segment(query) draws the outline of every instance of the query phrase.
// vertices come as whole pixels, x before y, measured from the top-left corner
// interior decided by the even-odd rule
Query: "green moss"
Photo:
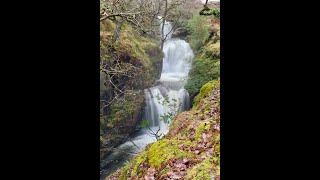
[[[186,179],[191,180],[211,180],[214,174],[216,174],[216,172],[212,171],[212,168],[214,164],[214,158],[212,157],[206,159],[200,163],[196,165],[191,169],[187,172],[187,174]]]
[[[183,177],[185,179],[208,180],[217,175],[220,174],[220,134],[218,130],[214,130],[213,127],[219,123],[217,116],[206,116],[211,113],[210,108],[219,106],[219,97],[214,96],[215,100],[217,100],[217,104],[211,103],[211,95],[215,92],[220,89],[220,79],[214,80],[207,83],[202,87],[197,97],[197,102],[191,111],[179,114],[171,124],[169,134],[162,139],[152,144],[147,146],[146,150],[142,152],[137,156],[131,160],[129,164],[120,170],[121,175],[115,175],[121,180],[136,177],[144,177],[148,168],[150,167],[156,169],[158,176],[156,177],[161,179],[160,175],[164,175],[168,172],[175,171],[165,163],[171,159],[185,159],[196,160],[192,167],[187,167],[187,175]],[[195,150],[199,150],[199,140],[201,140],[203,133],[210,134],[206,139],[213,143],[210,143],[214,148],[213,154],[206,158],[208,150],[197,154]],[[179,138],[183,139],[185,140],[179,140]],[[201,158],[206,157],[204,160]]]
[[[213,80],[209,82],[202,86],[202,89],[201,87],[200,92],[195,99],[194,106],[194,108],[197,108],[199,105],[200,101],[206,97],[207,97],[211,94],[212,94],[214,89],[219,90],[220,88],[220,81],[219,79],[217,80]]]
[[[189,92],[191,100],[192,103],[193,101],[195,96],[200,92],[200,88],[206,83],[209,81],[216,79],[220,77],[220,41],[218,37],[216,36],[212,36],[207,42],[196,54],[196,56],[192,62],[192,67],[189,73],[189,77],[187,83],[185,87],[188,92]]]
[[[213,81],[215,80],[211,81],[206,84],[201,88],[200,93],[200,97],[203,98],[204,98],[213,92],[214,89],[219,89],[220,84],[219,81]]]
[[[145,172],[144,172],[140,169],[140,165],[143,163],[147,163],[150,167],[154,168],[163,172],[170,170],[168,169],[161,169],[161,164],[165,162],[166,162],[172,158],[178,159],[181,158],[190,158],[196,156],[190,152],[183,152],[185,151],[179,149],[179,145],[183,144],[191,146],[195,145],[193,143],[189,141],[185,141],[173,140],[164,139],[156,142],[151,145],[147,150],[142,152],[134,158],[125,166],[120,169],[115,173],[113,174],[118,174],[118,176],[120,180],[124,180],[128,178],[129,177],[137,176],[141,177]]]
[[[192,157],[195,156],[191,153],[180,150],[178,146],[180,144],[189,145],[193,144],[189,141],[185,141],[171,140],[164,139],[156,142],[151,146],[147,153],[149,161],[150,166],[154,168],[158,169],[161,167],[161,163],[166,162],[170,159],[173,158],[177,159],[182,158]]]
[[[197,95],[198,104],[205,108],[201,109],[193,109],[190,114],[182,114],[175,119],[171,125],[171,129],[172,129],[178,126],[183,122],[187,122],[188,126],[180,130],[169,139],[164,138],[154,143],[132,161],[130,166],[131,170],[131,177],[136,176],[142,177],[146,171],[145,166],[142,170],[139,166],[143,163],[147,163],[149,167],[155,168],[158,172],[162,170],[163,173],[162,164],[173,158],[175,159],[192,158],[204,156],[206,155],[204,151],[201,155],[197,155],[187,150],[188,148],[184,150],[179,149],[180,145],[188,146],[192,149],[198,146],[197,142],[201,139],[203,133],[208,133],[211,129],[213,124],[218,123],[213,117],[207,118],[202,121],[193,121],[194,118],[201,119],[201,115],[209,114],[210,104],[206,104],[208,98],[214,91],[220,89],[220,80],[214,80],[209,82],[202,87],[198,96]],[[214,145],[214,153],[212,157],[209,157],[204,161],[196,165],[192,168],[188,174],[189,179],[210,179],[212,176],[212,169],[214,165],[219,167],[220,163],[220,134],[214,133],[214,138],[213,136],[212,142]],[[195,135],[194,137],[195,141],[187,140],[190,136],[191,131],[194,131]],[[196,131],[192,130],[196,122]],[[180,138],[187,139],[185,140],[177,140]],[[123,171],[123,173],[128,174],[128,172]]]
[[[119,177],[119,180],[127,180],[129,176],[130,178],[131,175],[130,170],[129,166],[130,168],[130,164],[129,164],[125,165],[125,166],[121,168],[121,172],[122,172]]]
[[[210,22],[208,18],[203,16],[199,16],[196,12],[188,22],[187,24],[187,28],[189,35],[187,38],[187,39],[190,44],[190,45],[195,52],[199,50],[206,42],[208,39],[210,35]]]
[[[203,133],[204,133],[210,129],[210,124],[206,124],[206,122],[201,122],[196,131],[195,135],[195,139],[197,140],[201,139]]]
[[[136,59],[138,59],[140,63],[144,66],[150,68],[152,68],[152,60],[147,52],[150,52],[150,49],[157,49],[160,55],[161,53],[158,42],[148,38],[139,35],[135,35],[134,29],[130,26],[125,23],[124,24],[122,28],[123,30],[120,36],[120,40],[115,46],[117,50],[128,54]]]
[[[144,154],[142,155],[141,155],[138,157],[137,158],[135,162],[134,163],[133,172],[134,174],[138,174],[139,170],[139,168],[140,164],[145,162],[147,158]]]
[[[220,11],[216,8],[212,8],[210,9],[208,10],[210,11],[206,11],[202,10],[200,11],[200,15],[208,16],[211,15],[219,19],[220,19]]]
[[[106,123],[101,123],[100,121],[100,127],[102,131],[103,129],[103,131],[108,127]]]
[[[210,43],[209,42],[207,46],[204,46],[203,52],[200,55],[201,58],[206,59],[206,58],[215,59],[220,58],[220,40],[219,40],[216,42],[214,44],[212,39],[212,44]]]
[[[142,93],[132,93],[130,94],[125,94],[123,97],[119,98],[112,103],[111,106],[111,112],[109,116],[107,124],[108,123],[110,123],[110,125],[113,125],[129,118],[137,112],[139,111],[140,105],[141,104],[144,102],[144,97]]]
[[[110,32],[114,31],[114,30],[116,26],[116,25],[113,21],[109,20],[107,21],[106,22],[106,30],[108,31],[112,31]]]
[[[134,74],[134,76],[126,80],[131,82],[126,82],[128,88],[139,89],[144,89],[151,86],[158,78],[160,73],[162,61],[162,52],[160,48],[160,42],[148,37],[145,37],[138,34],[133,27],[126,22],[123,23],[119,34],[118,40],[114,44],[114,49],[110,48],[110,43],[113,37],[115,26],[116,28],[116,23],[110,20],[100,23],[100,53],[101,61],[105,61],[107,65],[113,58],[114,54],[117,54],[117,57],[120,57],[120,64],[122,68],[128,68],[130,74]],[[111,49],[114,52],[110,52]],[[133,68],[133,66],[138,68]]]
[[[217,144],[216,145],[214,149],[214,154],[216,154],[219,158],[220,156],[220,134],[218,134],[218,136],[217,134],[213,140],[213,143]]]

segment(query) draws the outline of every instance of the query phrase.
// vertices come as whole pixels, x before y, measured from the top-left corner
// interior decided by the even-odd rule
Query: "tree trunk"
[[[111,46],[113,46],[117,39],[118,39],[120,30],[124,20],[125,20],[125,17],[122,16],[120,20],[119,20],[115,29],[112,41]]]
[[[164,42],[166,38],[165,39],[166,35],[164,33],[164,28],[166,19],[167,11],[167,7],[168,3],[167,0],[165,0],[165,7],[164,14],[162,20],[162,24],[161,35],[162,33],[161,38],[161,50],[163,50],[163,48]]]

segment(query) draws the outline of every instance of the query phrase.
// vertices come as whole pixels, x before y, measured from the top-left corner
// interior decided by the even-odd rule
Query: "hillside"
[[[162,66],[162,59],[163,55],[161,51],[159,41],[153,38],[139,35],[130,24],[124,22],[119,30],[118,39],[112,44],[113,38],[117,28],[116,21],[108,20],[100,23],[100,54],[101,60],[100,64],[101,68],[100,75],[100,99],[101,104],[100,131],[101,150],[100,155],[101,159],[110,153],[112,149],[128,138],[134,131],[139,119],[141,119],[141,112],[144,105],[144,89],[150,87],[159,78]]]
[[[210,4],[210,10],[199,1],[186,0],[186,4],[179,0],[166,1],[168,0],[154,1],[148,1],[153,8],[149,9],[148,4],[137,1],[123,1],[122,4],[107,2],[107,9],[102,12],[104,17],[110,17],[105,21],[101,21],[100,37],[101,57],[101,85],[100,92],[101,98],[100,135],[100,178],[109,180],[144,179],[197,179],[201,180],[220,179],[220,11]],[[132,23],[137,18],[143,25]],[[109,13],[114,13],[114,18]],[[119,14],[114,12],[119,10]]]
[[[200,16],[196,14],[189,20],[187,25],[189,36],[188,34],[187,39],[197,56],[192,60],[192,67],[189,73],[188,81],[185,87],[188,91],[192,102],[197,94],[200,92],[200,88],[206,83],[211,80],[216,79],[220,76],[220,20],[212,16]],[[198,25],[201,24],[201,26]]]
[[[147,179],[162,179],[166,178],[173,179],[189,179],[210,180],[213,176],[216,180],[220,178],[220,80],[215,80],[207,83],[201,89],[195,100],[193,107],[190,111],[184,112],[180,114],[174,119],[169,132],[164,138],[150,145],[146,150],[142,152],[128,163],[127,165],[119,170],[111,176],[106,179],[111,180],[118,179],[122,180],[131,179],[138,179],[142,178]]]

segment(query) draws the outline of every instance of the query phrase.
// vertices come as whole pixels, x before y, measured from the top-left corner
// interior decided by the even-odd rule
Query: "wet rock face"
[[[185,39],[188,34],[187,31],[187,29],[182,27],[178,27],[180,28],[175,29],[172,35],[172,38],[176,38]]]

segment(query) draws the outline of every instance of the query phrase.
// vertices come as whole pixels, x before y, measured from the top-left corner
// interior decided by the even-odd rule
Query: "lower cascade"
[[[170,113],[175,113],[174,114],[190,109],[189,94],[184,88],[191,66],[191,62],[194,56],[193,52],[190,46],[186,41],[176,38],[171,38],[170,32],[172,28],[171,22],[166,22],[164,32],[169,32],[169,37],[164,44],[163,49],[164,55],[162,72],[157,84],[159,85],[144,90],[145,98],[145,104],[144,116],[143,118],[149,122],[149,128],[143,128],[135,132],[135,134],[126,142],[117,147],[117,150],[110,154],[105,160],[101,162],[101,167],[105,167],[101,174],[101,179],[105,179],[105,177],[116,171],[116,170],[125,165],[126,161],[129,161],[136,153],[141,151],[149,144],[156,141],[156,137],[151,134],[151,132],[157,132],[163,135],[167,133],[169,129],[168,124],[163,121],[163,116]],[[163,102],[167,102],[164,105]]]

